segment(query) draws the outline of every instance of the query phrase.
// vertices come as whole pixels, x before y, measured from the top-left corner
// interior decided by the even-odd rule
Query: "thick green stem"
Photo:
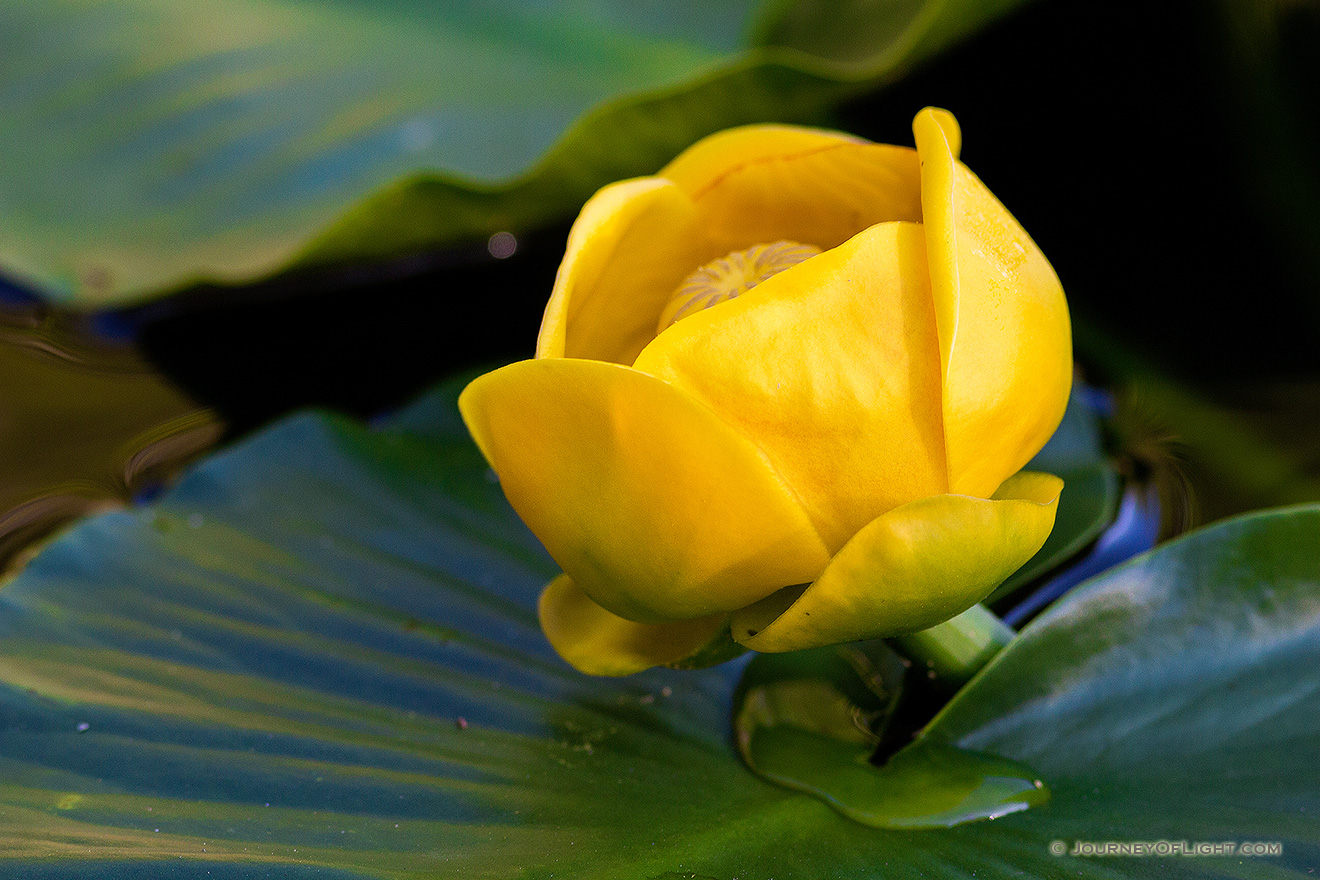
[[[925,630],[894,638],[890,641],[902,654],[915,663],[926,667],[941,681],[956,689],[968,681],[1012,640],[1015,634],[1013,629],[979,603],[951,620]]]

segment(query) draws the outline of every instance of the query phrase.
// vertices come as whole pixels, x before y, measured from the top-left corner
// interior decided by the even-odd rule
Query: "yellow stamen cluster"
[[[808,244],[782,240],[767,244],[759,244],[744,250],[734,252],[703,265],[684,280],[662,313],[657,326],[657,332],[662,331],[682,318],[743,294],[765,280],[821,252],[820,248]]]

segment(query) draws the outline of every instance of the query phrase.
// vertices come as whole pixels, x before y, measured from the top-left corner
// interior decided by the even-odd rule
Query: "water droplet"
[[[491,236],[487,245],[489,253],[497,259],[506,259],[514,255],[518,246],[517,238],[512,233],[505,231],[500,231]]]
[[[421,117],[414,117],[403,124],[399,130],[399,137],[400,143],[404,150],[410,153],[422,152],[435,143],[438,133],[435,125],[431,120]]]

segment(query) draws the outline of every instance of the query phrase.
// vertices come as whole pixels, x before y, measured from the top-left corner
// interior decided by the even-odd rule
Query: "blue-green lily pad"
[[[738,761],[728,727],[737,663],[702,671],[657,670],[621,680],[585,678],[557,660],[535,625],[534,598],[555,567],[509,509],[453,412],[451,387],[374,429],[326,414],[299,414],[206,461],[152,506],[87,519],[48,546],[0,595],[0,873],[9,876],[430,878],[875,878],[1000,876],[1079,877],[1305,877],[1320,859],[1320,551],[1320,508],[1306,507],[1241,518],[1181,539],[1079,588],[1034,623],[948,706],[924,734],[930,744],[974,750],[1031,766],[1053,791],[1048,805],[951,829],[899,831],[864,828],[811,797],[761,781]],[[1078,841],[1280,842],[1279,855],[1126,858],[1052,855]]]
[[[245,281],[293,267],[381,259],[532,228],[570,216],[595,189],[612,180],[651,172],[703,134],[745,121],[816,120],[833,103],[886,80],[1019,4],[1021,0],[879,3],[737,0],[651,4],[605,0],[547,3],[524,0],[218,0],[204,4],[138,0],[34,0],[0,4],[0,218],[0,265],[56,300],[87,306],[123,304],[201,280]]]

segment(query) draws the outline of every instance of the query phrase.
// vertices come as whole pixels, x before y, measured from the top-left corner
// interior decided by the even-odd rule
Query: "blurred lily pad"
[[[608,181],[653,171],[696,138],[734,123],[818,119],[830,104],[884,81],[1019,4],[1022,0],[877,2],[729,0],[652,4],[591,0],[550,4],[513,0],[390,0],[228,0],[198,5],[145,0],[38,0],[0,4],[0,156],[1,265],[56,300],[90,306],[124,304],[203,280],[244,282],[290,268],[388,258],[536,227],[571,214],[596,188]]]
[[[1079,588],[1030,626],[924,732],[930,746],[970,749],[1028,765],[1051,787],[1050,803],[990,821],[913,833],[862,827],[809,796],[763,782],[739,763],[728,728],[738,663],[696,672],[658,670],[621,680],[584,678],[556,659],[535,625],[534,598],[555,567],[509,509],[454,413],[451,386],[375,428],[320,413],[294,416],[201,465],[153,505],[88,519],[48,546],[0,595],[0,873],[41,878],[81,873],[127,878],[309,876],[352,877],[766,877],[874,878],[995,876],[1013,871],[1041,877],[1302,877],[1320,861],[1320,674],[1320,507],[1293,508],[1234,520],[1171,543]],[[1051,845],[1080,841],[1278,842],[1277,855],[1126,858],[1052,855]]]

